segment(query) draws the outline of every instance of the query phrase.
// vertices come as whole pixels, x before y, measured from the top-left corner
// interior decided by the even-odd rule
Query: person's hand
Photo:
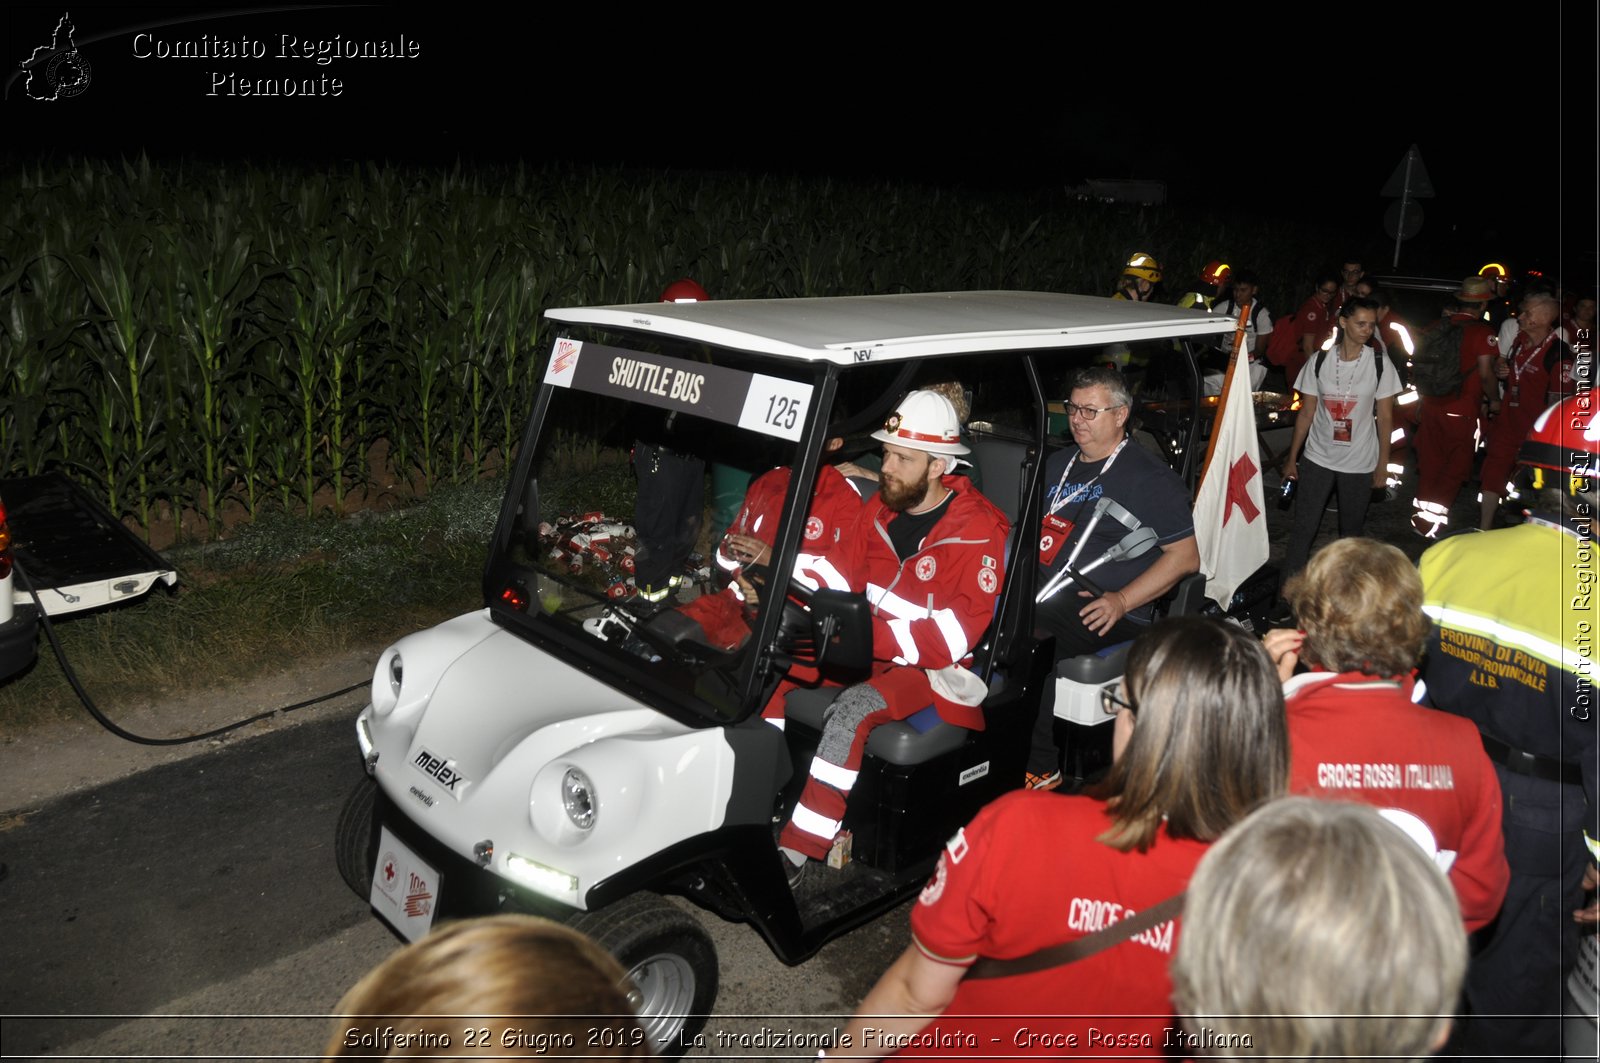
[[[737,533],[730,533],[725,537],[724,544],[728,555],[744,565],[757,565],[771,562],[770,546],[756,537]]]
[[[841,462],[836,467],[837,471],[847,478],[862,478],[877,482],[880,475],[875,471],[861,467],[853,462]]]
[[[1103,636],[1128,612],[1127,602],[1119,591],[1110,591],[1094,599],[1081,609],[1079,615],[1085,625],[1095,634]],[[1080,591],[1080,596],[1087,597],[1090,592]]]
[[[734,580],[738,586],[744,598],[744,609],[753,611],[760,607],[760,596],[755,584],[748,579],[742,570],[734,574]]]
[[[1386,489],[1388,484],[1388,476],[1387,469],[1381,466],[1373,470],[1371,485],[1374,490]]]
[[[1297,461],[1293,458],[1287,458],[1282,466],[1281,475],[1281,479],[1286,480],[1297,480],[1298,476]]]
[[[1573,920],[1581,924],[1592,925],[1600,924],[1600,897],[1591,901],[1586,907],[1578,909],[1573,912]],[[1586,893],[1594,891],[1600,887],[1600,866],[1591,863],[1585,870],[1582,887]]]
[[[1503,380],[1509,378],[1510,373],[1509,360],[1502,358],[1495,358],[1493,364],[1494,372],[1496,377]]]
[[[1304,643],[1305,635],[1303,631],[1291,629],[1276,628],[1269,631],[1263,639],[1263,645],[1277,670],[1281,682],[1286,682],[1294,673]]]

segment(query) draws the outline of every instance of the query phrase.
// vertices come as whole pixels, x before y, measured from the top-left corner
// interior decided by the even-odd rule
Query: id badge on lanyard
[[[1331,423],[1331,441],[1336,444],[1349,445],[1353,442],[1353,410],[1357,401],[1352,397],[1341,397],[1336,399],[1331,397],[1324,400],[1327,406]]]
[[[1088,482],[1080,486],[1069,497],[1063,494],[1069,475],[1076,464],[1078,455],[1074,454],[1063,471],[1056,489],[1056,499],[1051,505],[1051,510],[1042,518],[1039,545],[1040,565],[1049,567],[1074,530],[1075,522],[1057,515],[1056,510],[1086,495],[1089,488],[1109,470],[1128,441],[1125,437],[1105,460],[1104,465]]]
[[[1073,532],[1074,522],[1049,513],[1041,520],[1041,533],[1039,543],[1039,558],[1041,566],[1049,566]]]

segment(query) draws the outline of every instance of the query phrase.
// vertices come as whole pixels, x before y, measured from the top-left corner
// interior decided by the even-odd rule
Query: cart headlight
[[[507,855],[505,868],[508,875],[535,891],[574,903],[577,899],[578,881],[576,877],[566,872],[512,852]]]
[[[401,655],[396,649],[390,648],[380,659],[376,667],[372,684],[371,699],[374,712],[378,715],[386,715],[397,706],[402,688],[404,669]]]
[[[563,807],[570,821],[581,830],[590,830],[595,823],[597,807],[593,785],[587,774],[575,767],[569,767],[564,774],[561,783],[561,794]]]

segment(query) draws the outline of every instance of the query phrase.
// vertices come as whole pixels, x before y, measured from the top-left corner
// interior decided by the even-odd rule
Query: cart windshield
[[[813,412],[817,374],[805,363],[757,362],[736,352],[653,336],[586,333],[556,339],[543,377],[544,387],[505,512],[486,576],[486,597],[496,618],[616,685],[627,686],[680,718],[724,722],[742,715],[755,693],[753,644],[766,609],[783,603],[788,582],[772,576],[790,492],[788,470],[796,465]]]

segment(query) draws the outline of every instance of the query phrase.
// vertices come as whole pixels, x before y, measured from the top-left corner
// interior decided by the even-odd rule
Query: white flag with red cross
[[[1269,551],[1264,489],[1247,359],[1238,351],[1230,361],[1193,514],[1202,572],[1207,576],[1206,595],[1226,609],[1236,589],[1268,560]]]

